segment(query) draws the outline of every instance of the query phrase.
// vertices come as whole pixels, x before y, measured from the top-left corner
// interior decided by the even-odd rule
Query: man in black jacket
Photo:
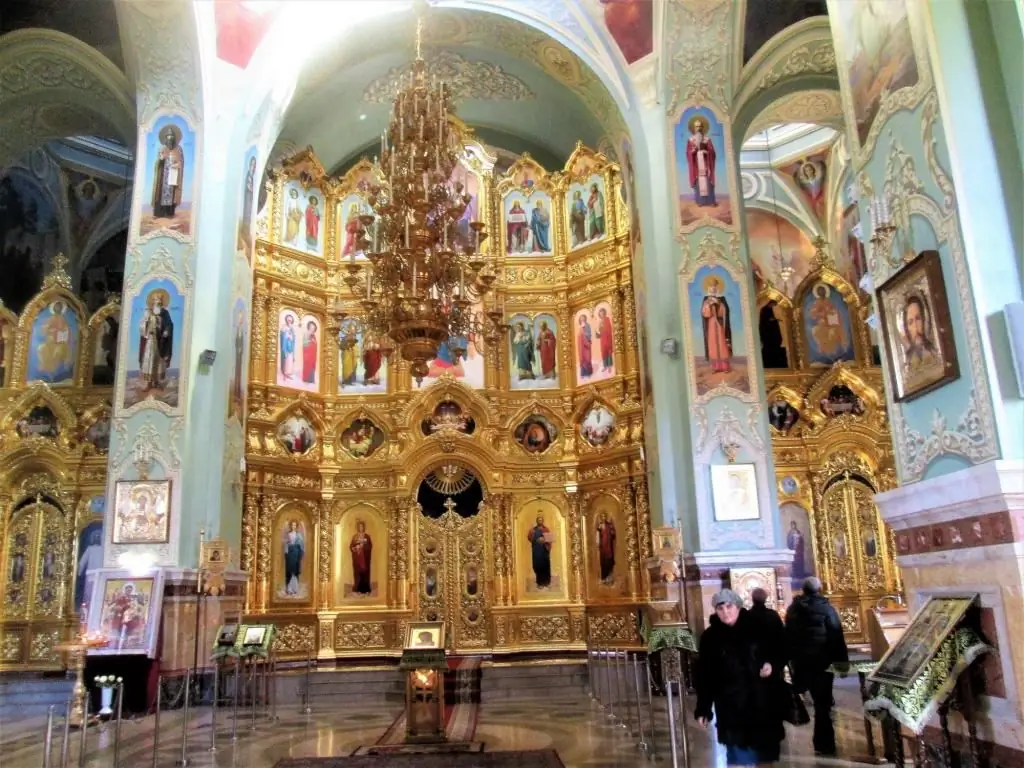
[[[763,646],[770,661],[781,680],[784,666],[788,659],[785,629],[782,618],[776,611],[767,607],[768,592],[759,587],[751,590],[750,595],[752,606],[748,612],[750,619],[756,628],[755,635]]]
[[[848,652],[838,614],[821,592],[822,586],[818,577],[808,577],[803,584],[803,594],[794,599],[786,614],[786,629],[794,686],[797,692],[809,691],[814,705],[814,723],[813,744],[816,752],[823,755],[834,755],[836,751],[835,734],[831,717],[833,676],[829,669],[832,664],[848,663]]]

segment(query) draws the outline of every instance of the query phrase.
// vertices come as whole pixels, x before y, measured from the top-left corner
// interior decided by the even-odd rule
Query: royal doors
[[[488,647],[488,581],[486,577],[486,540],[490,511],[486,504],[461,494],[440,499],[428,494],[420,493],[417,513],[416,602],[418,617],[424,621],[445,621],[447,629],[447,645],[452,652],[469,651]]]

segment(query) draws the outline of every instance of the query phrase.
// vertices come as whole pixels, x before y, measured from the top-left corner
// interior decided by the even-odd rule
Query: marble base
[[[882,516],[894,532],[898,564],[902,571],[909,608],[912,614],[932,596],[979,593],[982,631],[995,650],[977,662],[982,680],[980,737],[1007,750],[1020,752],[1024,765],[1024,641],[1024,513],[1024,461],[995,461],[888,491],[874,497]]]
[[[162,632],[157,655],[162,673],[169,674],[191,668],[195,661],[196,618],[198,605],[199,615],[198,627],[199,633],[198,668],[206,668],[219,625],[240,620],[244,607],[244,593],[247,574],[240,571],[232,571],[225,574],[225,590],[221,595],[206,595],[197,601],[196,588],[196,571],[192,569],[168,569],[165,573]]]
[[[781,603],[788,606],[792,599],[790,574],[792,566],[793,552],[787,549],[757,549],[758,550],[710,551],[688,553],[683,557],[687,572],[690,611],[694,614],[691,626],[697,630],[705,625],[714,611],[709,601],[718,590],[730,587],[730,570],[737,568],[774,568],[777,583],[782,589]]]

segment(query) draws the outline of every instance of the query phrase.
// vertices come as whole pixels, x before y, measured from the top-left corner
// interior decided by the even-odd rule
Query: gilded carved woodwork
[[[415,385],[404,360],[388,360],[385,386],[349,394],[343,389],[336,304],[355,314],[361,305],[342,283],[345,214],[337,206],[359,192],[363,162],[341,179],[326,175],[309,149],[286,163],[269,189],[268,225],[256,245],[247,428],[242,557],[257,573],[245,607],[248,613],[299,625],[296,615],[320,613],[317,655],[356,653],[359,644],[396,654],[403,643],[402,629],[410,620],[446,619],[453,650],[573,645],[586,642],[585,609],[611,597],[587,597],[583,494],[614,486],[623,517],[617,560],[627,589],[617,602],[642,600],[639,564],[649,546],[650,514],[641,450],[644,440],[627,212],[621,207],[619,169],[600,154],[579,146],[563,172],[537,172],[535,184],[552,202],[552,255],[505,254],[503,196],[518,189],[514,168],[496,179],[478,151],[472,160],[483,203],[478,214],[487,226],[499,276],[495,289],[509,314],[549,314],[557,321],[557,385],[547,389],[514,389],[510,337],[483,347],[482,385],[474,387],[448,373],[423,388]],[[552,502],[565,522],[565,597],[547,596],[543,606],[522,599],[522,569],[531,567],[516,554],[527,533],[517,519],[523,492]],[[337,600],[350,574],[350,533],[338,534],[338,521],[317,510],[346,508],[363,503],[385,511],[386,542],[373,538],[372,558],[383,557],[382,576],[370,598]],[[309,603],[272,598],[283,575],[273,570],[286,546],[276,522],[281,507],[310,504],[315,528],[307,533],[301,568],[314,569]],[[320,318],[317,391],[302,391],[280,384],[282,309]],[[478,478],[485,498],[477,515],[464,519],[451,512],[428,518],[417,503],[418,485],[427,474],[449,464],[467,468]],[[579,346],[572,330],[578,312],[606,301],[612,313],[614,376],[577,386]],[[322,191],[323,250],[316,256],[282,244],[283,194],[291,180]],[[571,185],[596,173],[605,183],[606,236],[569,251],[568,224],[561,204]],[[531,416],[545,418],[559,433],[543,450],[528,450],[516,437],[516,428]],[[580,421],[598,404],[617,420],[607,439],[594,443],[582,437]],[[424,428],[439,405],[453,401],[474,424],[473,430]],[[384,435],[374,447],[351,450],[351,424],[368,420]],[[313,441],[279,437],[289,418],[309,425]],[[370,611],[388,611],[387,622],[367,617]],[[477,575],[471,594],[466,584],[473,568]],[[425,580],[428,569],[435,579],[428,595]]]
[[[895,486],[895,464],[881,368],[871,364],[871,339],[866,325],[855,320],[861,316],[861,296],[824,262],[805,279],[794,295],[800,297],[820,282],[830,284],[850,307],[854,359],[823,368],[808,365],[806,329],[810,321],[799,310],[800,301],[778,301],[778,293],[768,285],[758,295],[759,308],[773,299],[788,341],[791,368],[764,370],[778,494],[787,546],[794,548],[802,536],[806,563],[795,566],[794,590],[803,576],[812,573],[820,577],[840,613],[851,643],[866,640],[867,614],[881,596],[901,592],[902,584],[890,531],[884,526],[872,496]],[[783,415],[782,407],[794,413],[789,421]],[[799,536],[791,533],[794,522]]]
[[[65,662],[54,648],[78,627],[76,592],[82,546],[87,546],[102,527],[110,436],[119,430],[111,421],[112,385],[93,385],[94,359],[103,345],[107,318],[120,314],[118,301],[110,301],[91,315],[71,291],[71,280],[65,269],[66,259],[58,254],[40,292],[29,301],[19,317],[0,304],[0,454],[0,671],[59,670]],[[45,357],[33,339],[40,331],[54,332]],[[64,325],[54,326],[52,318],[60,318]],[[53,383],[37,380],[49,375]],[[64,367],[53,367],[55,359]]]

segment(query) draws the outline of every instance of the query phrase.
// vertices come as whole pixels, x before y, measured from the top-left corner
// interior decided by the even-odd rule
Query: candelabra
[[[387,360],[397,350],[411,365],[411,373],[418,383],[429,373],[428,361],[436,357],[440,346],[447,343],[455,359],[464,354],[470,338],[493,342],[506,330],[503,307],[494,302],[488,312],[479,310],[496,279],[495,263],[480,251],[487,234],[483,223],[472,219],[472,198],[461,183],[451,181],[463,147],[463,137],[449,119],[454,112],[450,86],[429,76],[421,52],[422,18],[417,19],[416,56],[411,72],[401,77],[388,128],[381,137],[379,167],[385,182],[371,186],[368,196],[373,213],[361,215],[357,243],[346,266],[343,280],[353,296],[361,296],[362,316],[353,318],[341,307],[335,308],[340,322],[339,343],[346,350],[359,342],[376,344]],[[356,251],[365,253],[366,262],[357,259]]]
[[[872,236],[869,240],[873,247],[873,255],[876,260],[880,254],[886,262],[890,261],[891,250],[897,227],[892,222],[891,212],[888,200],[885,196],[877,196],[869,203],[869,214],[872,225]]]
[[[85,605],[82,609],[83,618],[79,633],[72,640],[57,645],[55,649],[68,654],[76,674],[75,682],[72,692],[72,704],[70,712],[69,721],[72,727],[83,727],[86,719],[85,706],[87,691],[84,681],[84,674],[87,655],[90,649],[105,647],[109,642],[105,636],[97,633],[90,634],[87,630],[85,616]]]

